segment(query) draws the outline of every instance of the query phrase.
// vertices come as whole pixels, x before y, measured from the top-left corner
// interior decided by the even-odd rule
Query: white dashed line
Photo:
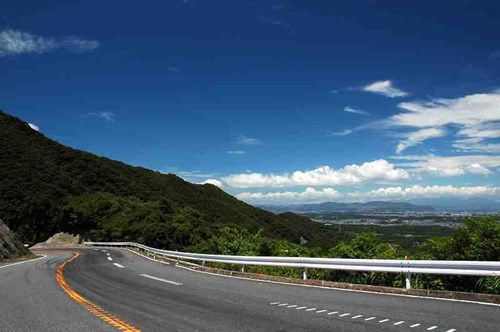
[[[395,323],[392,325],[397,325],[395,326],[403,324],[405,321],[399,321]]]
[[[414,324],[410,326],[410,328],[414,328],[419,326],[422,324],[416,323],[418,324]]]
[[[301,310],[307,308],[307,306],[300,306],[302,307],[297,307],[296,310]]]
[[[287,308],[294,308],[298,306],[296,305],[291,305],[287,306]]]
[[[284,303],[277,305],[280,307],[284,306],[288,306],[290,304],[288,303]]]
[[[270,305],[275,305],[281,303],[279,302],[274,302],[270,303]]]
[[[371,316],[373,317],[366,318],[365,321],[369,321],[374,319],[377,317]]]
[[[362,315],[357,315],[353,317],[352,318],[352,319],[356,319],[364,316]]]
[[[326,315],[331,315],[339,313],[338,311],[332,311],[334,312],[330,312]]]
[[[379,323],[383,323],[389,321],[389,319],[382,319],[384,320],[380,320]]]
[[[326,312],[328,310],[318,310],[320,311],[315,312],[319,314],[320,313]]]
[[[457,330],[455,329],[451,329],[446,331],[444,332],[454,332]]]
[[[170,284],[178,286],[182,285],[182,283],[177,282],[164,279],[152,276],[145,274],[140,274],[140,276],[148,278],[154,280]]]
[[[430,331],[435,329],[439,326],[432,326],[426,329],[428,330],[429,331]]]
[[[124,266],[117,263],[113,263],[113,265],[117,266],[119,268],[124,268]]]
[[[311,308],[306,310],[307,312],[312,311],[314,311],[318,309],[316,308]]]
[[[343,317],[348,316],[351,314],[349,313],[345,313],[341,315],[339,315],[339,317]]]
[[[110,253],[106,253],[107,256],[110,256]]]
[[[112,257],[107,257],[108,260],[111,261],[113,260]]]

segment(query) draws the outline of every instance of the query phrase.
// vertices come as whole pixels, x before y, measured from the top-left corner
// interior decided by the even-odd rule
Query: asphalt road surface
[[[367,293],[261,282],[201,273],[152,261],[124,250],[112,249],[78,249],[80,256],[65,266],[64,275],[71,288],[89,301],[124,321],[144,331],[451,331],[500,331],[500,307],[473,303]],[[0,331],[113,331],[117,330],[68,296],[57,283],[55,273],[57,265],[71,257],[71,251],[46,251],[46,258],[9,266],[0,266]]]

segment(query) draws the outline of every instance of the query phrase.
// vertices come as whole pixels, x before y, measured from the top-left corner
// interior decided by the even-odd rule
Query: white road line
[[[294,308],[298,306],[296,305],[291,305],[287,306],[287,308]]]
[[[270,303],[270,305],[275,305],[281,303],[279,302],[274,302]]]
[[[410,326],[410,328],[414,328],[419,326],[422,324],[418,323],[416,324],[414,324]]]
[[[110,261],[112,261],[113,260],[111,256],[110,258],[108,255],[107,259]]]
[[[318,309],[316,308],[311,308],[306,310],[307,312],[312,311],[314,311]]]
[[[450,329],[446,331],[444,332],[454,332],[457,330],[455,329]]]
[[[106,252],[106,250],[102,250],[102,252]]]
[[[114,265],[120,268],[124,268],[124,266],[117,263],[113,263]]]
[[[0,266],[0,270],[1,269],[8,267],[25,263],[32,262],[42,259],[46,258],[47,256],[48,255],[44,255],[35,259],[25,260],[18,262],[5,265]]]
[[[110,253],[106,253],[107,256],[110,256]]]
[[[405,321],[399,321],[395,323],[392,325],[397,325],[395,326],[403,324]]]
[[[318,310],[320,311],[315,312],[319,314],[320,313],[326,312],[328,310]]]
[[[356,319],[364,316],[362,315],[357,315],[353,317],[352,318],[352,319]]]
[[[339,312],[337,311],[332,311],[334,312],[330,312],[326,315],[331,315],[336,314]]]
[[[177,282],[164,279],[153,276],[152,276],[145,274],[140,274],[140,276],[148,278],[154,280],[170,284],[180,286],[178,285],[182,285],[182,283]]]
[[[428,330],[429,331],[430,331],[435,329],[439,326],[432,326],[426,329]]]
[[[339,315],[339,317],[349,316],[351,314],[349,313],[346,313]]]
[[[301,310],[307,308],[307,306],[300,306],[302,307],[297,307],[296,310]]]
[[[369,321],[374,319],[377,317],[373,316],[372,317],[366,318],[365,321]]]
[[[380,320],[379,323],[383,323],[389,321],[389,319],[382,319],[384,320]]]
[[[290,304],[288,303],[284,303],[277,305],[280,307],[284,306],[288,306]]]

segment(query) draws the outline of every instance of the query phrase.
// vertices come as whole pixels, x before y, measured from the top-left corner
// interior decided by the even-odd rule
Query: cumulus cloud
[[[416,101],[399,103],[398,107],[404,111],[382,121],[379,125],[387,127],[401,127],[414,128],[419,130],[409,134],[419,138],[419,143],[429,138],[443,136],[442,128],[446,126],[458,128],[457,134],[458,138],[455,142],[454,147],[460,150],[472,152],[498,153],[500,149],[500,144],[489,143],[485,140],[500,138],[500,91],[489,93],[475,94],[453,99],[436,99],[426,102]],[[398,148],[403,150],[408,147],[402,142]]]
[[[259,145],[263,143],[259,140],[255,138],[249,137],[242,135],[241,134],[238,138],[237,143],[243,145]]]
[[[222,187],[222,182],[216,179],[208,179],[201,183],[204,184],[209,184],[219,187],[219,188]]]
[[[64,50],[72,52],[83,52],[93,50],[99,47],[99,42],[92,40],[88,40],[72,36],[62,38],[38,36],[30,33],[12,29],[7,29],[0,32],[0,56],[12,56],[24,54],[40,54],[58,50]]]
[[[32,129],[38,132],[39,131],[40,131],[39,127],[36,125],[32,123],[28,123],[28,126]]]
[[[369,116],[370,114],[368,112],[357,109],[347,106],[343,109],[345,112],[352,113],[360,115]]]
[[[405,135],[405,139],[398,144],[396,149],[396,153],[400,153],[408,148],[419,144],[425,140],[432,138],[440,137],[445,135],[445,131],[441,128],[429,128],[423,129],[418,131],[409,133]]]
[[[402,169],[396,169],[394,165],[382,159],[370,162],[366,162],[361,165],[352,164],[340,169],[336,170],[328,166],[322,166],[312,170],[304,171],[296,171],[290,174],[267,174],[257,173],[235,174],[222,178],[225,183],[230,186],[240,188],[265,187],[309,186],[343,185],[364,183],[363,182],[380,180],[389,181],[396,181],[409,178],[408,173]]]
[[[331,188],[324,188],[320,190],[315,189],[311,187],[307,187],[304,191],[300,192],[294,192],[290,191],[282,192],[270,192],[266,193],[254,192],[244,192],[237,195],[236,197],[241,200],[251,202],[260,201],[264,201],[268,202],[273,201],[319,201],[333,199],[339,197],[339,193],[335,189]]]
[[[367,85],[362,88],[363,91],[369,92],[381,95],[392,98],[408,96],[408,93],[404,91],[393,86],[392,81],[388,80],[384,81],[377,81]]]
[[[496,196],[500,195],[500,188],[498,187],[479,186],[459,187],[449,185],[443,186],[433,185],[423,186],[416,185],[404,188],[400,186],[380,188],[366,192],[354,192],[346,194],[348,198],[363,199],[394,199],[417,198],[449,197],[465,197],[488,196]]]
[[[500,156],[488,155],[470,155],[445,157],[432,155],[411,155],[407,156],[395,156],[390,159],[399,160],[395,165],[406,169],[410,174],[439,176],[446,177],[463,175],[467,173],[486,175],[490,174],[492,169],[500,167]]]

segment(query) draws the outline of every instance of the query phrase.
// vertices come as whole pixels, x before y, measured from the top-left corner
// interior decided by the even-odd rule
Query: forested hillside
[[[59,231],[75,232],[100,240],[133,240],[176,249],[197,245],[207,240],[223,226],[230,226],[252,232],[262,231],[266,237],[285,240],[298,243],[303,236],[312,245],[328,247],[337,239],[337,233],[306,218],[289,213],[278,215],[253,207],[238,200],[213,185],[198,185],[189,183],[173,174],[164,174],[139,167],[135,167],[116,161],[67,147],[30,128],[26,122],[0,111],[0,216],[18,236],[27,242],[38,242]]]

